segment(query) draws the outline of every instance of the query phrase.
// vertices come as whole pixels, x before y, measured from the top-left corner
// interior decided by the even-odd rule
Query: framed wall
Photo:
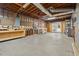
[[[14,13],[5,9],[0,8],[0,25],[14,25],[15,23],[16,13]]]

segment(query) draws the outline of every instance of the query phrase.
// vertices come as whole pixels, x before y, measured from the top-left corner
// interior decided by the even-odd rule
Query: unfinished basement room
[[[79,56],[79,4],[77,3],[0,3],[0,56]]]

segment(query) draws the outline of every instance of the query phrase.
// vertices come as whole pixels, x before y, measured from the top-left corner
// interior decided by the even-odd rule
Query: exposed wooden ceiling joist
[[[22,6],[21,7],[21,8],[25,8],[31,3],[27,3]]]
[[[25,8],[26,11],[29,12],[35,7],[33,6],[32,6],[28,8]]]
[[[51,15],[41,4],[37,3],[32,3],[43,12],[49,16],[52,17],[52,13]]]
[[[23,6],[23,8],[25,8],[31,3],[25,3]]]
[[[18,3],[14,3],[17,5],[21,7],[22,7],[22,5]]]
[[[34,8],[30,11],[29,12],[31,13],[35,11],[36,11],[37,8]]]
[[[74,4],[68,3],[67,4],[65,3],[61,4],[63,3],[41,3],[42,8],[40,10],[40,8],[36,6],[32,3],[26,3],[28,4],[24,3],[5,3],[7,4],[4,3],[0,4],[0,8],[1,7],[5,9],[12,10],[10,11],[16,12],[20,9],[22,9],[18,12],[22,12],[21,15],[23,13],[28,15],[29,13],[31,17],[32,16],[37,18],[40,17],[41,19],[41,17],[46,15],[47,14],[51,16],[57,16],[66,15],[61,13],[59,15],[59,12],[51,13],[48,11],[48,8],[53,7],[55,10],[56,12],[56,9],[63,9],[61,8],[68,9],[74,9],[75,8],[75,4],[73,3]],[[42,9],[42,12],[41,10]]]
[[[71,9],[69,8],[74,9],[76,4],[77,3],[40,3],[46,8],[54,7],[52,8],[57,9]]]

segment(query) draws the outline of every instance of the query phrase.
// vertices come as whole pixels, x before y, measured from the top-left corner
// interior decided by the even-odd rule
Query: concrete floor
[[[23,38],[18,39],[5,42],[0,43],[0,55],[7,56],[73,56],[74,55],[72,47],[72,39],[69,38],[64,35],[65,34],[59,33],[46,33],[48,34],[37,35],[33,35]]]

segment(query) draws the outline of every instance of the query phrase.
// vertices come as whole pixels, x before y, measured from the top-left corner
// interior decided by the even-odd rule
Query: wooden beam
[[[27,3],[25,4],[19,8],[19,11],[18,9],[17,13],[21,13],[19,12],[23,10],[31,3]],[[19,5],[19,4],[18,3],[18,5]]]
[[[43,12],[49,16],[52,17],[52,14],[50,13],[48,13],[50,12],[46,10],[41,4],[37,3],[32,3]]]
[[[28,12],[32,10],[34,7],[35,6],[33,6],[29,7],[28,9],[26,9]]]
[[[31,10],[30,13],[35,11],[37,8],[35,8]]]
[[[31,3],[27,3],[23,5],[23,8],[25,8]]]
[[[34,13],[36,14],[39,10],[38,9],[33,12]]]
[[[33,13],[25,12],[24,13],[28,14],[26,15],[30,14],[31,16],[35,16],[35,17],[39,18],[39,16]]]
[[[17,5],[21,7],[22,7],[22,5],[18,3],[14,3]]]

